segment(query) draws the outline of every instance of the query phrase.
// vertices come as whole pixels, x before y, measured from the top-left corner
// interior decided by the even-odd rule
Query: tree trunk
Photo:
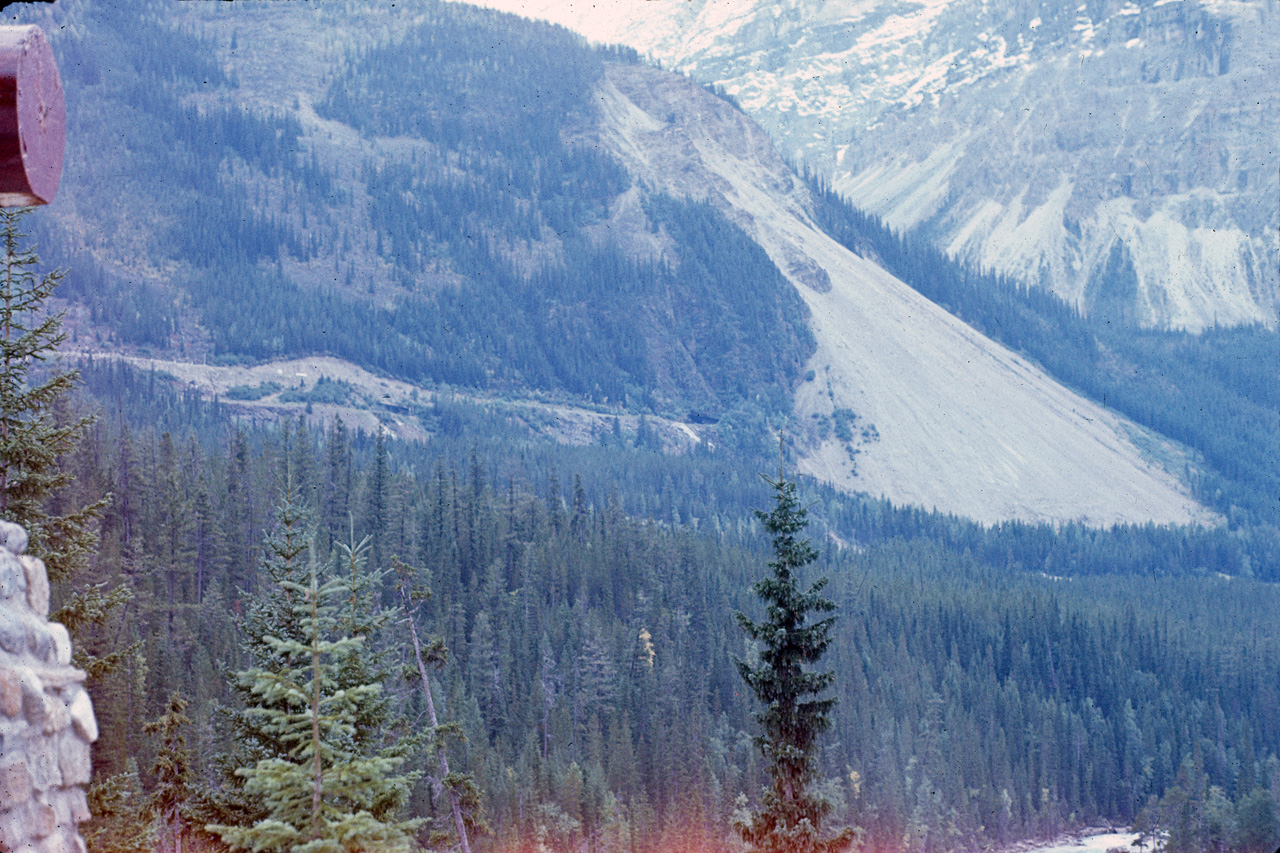
[[[430,688],[427,670],[422,657],[419,639],[413,617],[410,613],[408,621],[417,665],[421,681],[430,724],[434,732],[439,725]],[[459,839],[462,853],[471,853],[466,829],[457,793],[446,784],[445,786],[449,796],[452,814]],[[437,740],[436,751],[440,769],[442,784],[449,774],[449,767],[443,744]]]
[[[312,840],[318,840],[320,836],[319,826],[323,776],[319,723],[320,709],[320,690],[321,676],[319,642],[318,603],[318,587],[314,562],[312,562],[311,569],[312,660],[313,665],[312,716],[313,776],[312,809],[311,821],[312,827]]]

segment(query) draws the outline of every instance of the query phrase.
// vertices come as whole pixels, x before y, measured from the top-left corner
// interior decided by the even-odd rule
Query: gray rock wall
[[[49,622],[49,585],[44,563],[23,553],[27,544],[27,533],[18,525],[0,521],[0,853],[84,853],[85,847],[76,826],[90,817],[84,790],[91,777],[90,745],[98,735],[92,704],[83,684],[85,673],[71,665],[71,641],[64,625]]]

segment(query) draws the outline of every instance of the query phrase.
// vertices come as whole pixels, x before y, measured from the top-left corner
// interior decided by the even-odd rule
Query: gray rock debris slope
[[[92,704],[82,684],[86,674],[71,665],[71,642],[64,626],[48,622],[50,588],[42,561],[23,554],[28,537],[21,527],[0,521],[0,850],[16,853],[84,853],[85,847],[76,826],[90,817],[84,790],[91,777],[90,745],[98,735]]]
[[[658,3],[641,0],[481,0],[484,4],[565,24],[596,40],[624,42],[702,81],[718,83],[736,97],[787,153],[823,173],[858,206],[879,214],[895,227],[922,226],[940,247],[978,264],[1045,286],[1095,315],[1189,329],[1260,322],[1274,327],[1280,310],[1280,281],[1275,262],[1280,215],[1280,86],[1280,4],[1273,0],[1084,0],[1065,4],[1050,0],[698,0]]]
[[[801,433],[801,470],[840,487],[992,522],[1010,519],[1056,522],[1079,520],[1095,525],[1148,521],[1181,523],[1213,520],[1169,473],[1145,460],[1131,439],[1140,429],[1061,386],[1024,359],[974,331],[872,263],[844,249],[815,227],[808,212],[809,194],[779,156],[766,134],[746,116],[686,79],[647,67],[615,66],[599,90],[599,137],[583,143],[605,145],[643,182],[670,193],[710,201],[762,245],[806,300],[818,348],[809,365],[817,376],[797,391],[795,431]],[[845,410],[844,438],[837,434],[836,409]]]

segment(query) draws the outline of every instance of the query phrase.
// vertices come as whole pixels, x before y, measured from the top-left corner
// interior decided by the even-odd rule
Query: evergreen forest
[[[303,849],[300,837],[239,832],[271,815],[302,815],[296,752],[357,780],[323,803],[332,826],[388,849],[611,853],[742,850],[734,827],[760,805],[770,770],[757,748],[759,705],[735,664],[761,655],[733,614],[755,625],[767,615],[751,589],[767,572],[771,541],[757,514],[774,499],[762,472],[795,471],[795,448],[777,436],[813,347],[802,300],[758,244],[710,205],[651,192],[580,136],[606,64],[642,61],[627,49],[591,46],[564,30],[438,0],[417,3],[409,25],[376,4],[317,4],[316,15],[363,17],[359,36],[331,35],[340,63],[291,106],[240,105],[241,81],[263,71],[242,58],[296,36],[266,3],[215,26],[162,0],[120,4],[63,0],[48,14],[68,94],[69,170],[63,199],[27,220],[48,266],[67,268],[50,306],[65,311],[63,359],[32,369],[60,389],[37,418],[61,438],[44,512],[83,521],[82,551],[55,583],[101,723],[86,839],[92,853],[193,849]],[[831,672],[829,723],[812,756],[813,805],[873,851],[991,850],[1088,826],[1129,825],[1169,851],[1272,851],[1280,841],[1280,394],[1280,333],[1257,327],[1194,334],[1135,328],[1102,306],[1087,317],[1043,291],[952,263],[918,234],[897,234],[811,179],[815,220],[834,237],[1076,390],[1190,449],[1185,479],[1224,522],[1212,527],[981,524],[798,479],[813,555],[797,571],[836,605],[822,666]],[[168,375],[92,351],[233,366],[297,356],[333,356],[428,391],[413,411],[429,439],[407,440],[296,411],[245,418],[237,404],[270,395],[310,407],[358,400],[358,388],[328,378],[309,389],[238,384],[219,401]],[[578,445],[552,443],[486,401],[507,397],[571,404],[612,416],[613,430]],[[669,454],[646,420],[661,415],[709,426],[715,439]],[[333,723],[304,732],[295,714],[325,705]],[[1127,263],[1115,258],[1113,290],[1123,289]],[[317,690],[301,702],[308,665]]]
[[[80,502],[110,492],[90,576],[133,591],[119,618],[93,630],[84,650],[130,649],[130,664],[98,679],[93,688],[104,735],[94,754],[99,779],[130,778],[138,802],[157,784],[150,769],[161,745],[142,724],[163,717],[172,691],[187,698],[192,786],[217,792],[235,743],[226,715],[238,702],[228,675],[245,665],[244,614],[269,583],[265,562],[290,482],[306,508],[317,554],[366,538],[371,571],[410,565],[433,594],[414,614],[423,633],[438,635],[451,652],[431,681],[439,713],[466,737],[449,743],[453,771],[471,774],[480,795],[478,847],[623,850],[732,849],[732,824],[742,796],[753,799],[766,780],[752,739],[754,706],[732,663],[752,651],[730,615],[757,612],[749,587],[761,576],[769,545],[749,509],[768,505],[767,483],[714,455],[663,456],[629,432],[609,446],[565,448],[531,441],[469,403],[441,404],[442,434],[426,446],[392,442],[333,423],[321,430],[294,423],[252,430],[158,375],[86,363],[84,403],[100,413],[79,449],[66,460]],[[1215,826],[1227,849],[1251,850],[1273,835],[1280,760],[1275,582],[1250,576],[1214,539],[1230,533],[1171,529],[983,528],[968,522],[806,487],[818,555],[811,572],[831,578],[827,593],[839,608],[827,661],[835,674],[831,732],[820,741],[818,791],[833,803],[833,818],[887,849],[964,850],[1108,822],[1164,827],[1193,814],[1196,828]],[[390,623],[372,640],[392,662],[386,684],[399,737],[424,725],[403,627]],[[419,838],[448,822],[449,803],[421,777],[406,800],[411,814],[431,819]],[[431,776],[431,755],[420,749],[408,761]]]

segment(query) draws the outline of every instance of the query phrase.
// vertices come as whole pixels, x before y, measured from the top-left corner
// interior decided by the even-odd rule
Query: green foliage
[[[239,385],[230,387],[223,395],[225,399],[240,401],[256,401],[275,393],[279,392],[284,388],[278,382],[268,381],[255,386]]]
[[[1259,788],[1243,796],[1236,805],[1236,842],[1245,853],[1266,853],[1274,847],[1280,838],[1280,816],[1276,800],[1270,791]]]
[[[853,411],[847,408],[836,408],[833,413],[834,431],[838,440],[847,443],[853,441],[854,437],[853,430],[856,422],[857,416]]]
[[[594,203],[613,194],[609,181],[621,177],[617,167],[586,151],[571,151],[559,141],[565,120],[585,116],[592,86],[602,73],[604,59],[635,59],[634,52],[614,48],[588,49],[580,38],[560,28],[538,25],[485,10],[434,3],[424,10],[423,20],[393,43],[374,46],[349,62],[317,110],[327,117],[339,118],[370,134],[393,136],[411,135],[448,149],[500,154],[503,159],[492,168],[510,170],[509,180],[518,191],[556,200],[568,206]],[[421,89],[423,81],[431,81],[431,88]],[[589,179],[572,180],[578,174]]]
[[[419,578],[422,574],[393,556],[392,561],[399,594],[406,607],[409,631],[419,684],[426,709],[428,726],[424,734],[435,756],[439,772],[431,779],[438,793],[444,793],[449,802],[453,824],[447,828],[435,828],[431,834],[429,843],[432,848],[458,843],[464,853],[471,853],[470,840],[491,830],[483,816],[482,796],[473,775],[450,770],[447,752],[447,741],[452,738],[466,740],[458,724],[452,723],[441,724],[436,711],[428,667],[438,670],[447,663],[448,651],[444,641],[437,637],[420,638],[416,624],[416,605],[431,598],[430,587]]]
[[[191,785],[190,755],[187,747],[184,730],[192,721],[184,714],[188,702],[175,692],[170,696],[165,714],[156,720],[147,723],[143,730],[160,735],[160,741],[152,771],[156,784],[150,795],[146,815],[159,825],[162,849],[168,851],[178,850],[187,825],[191,820],[194,792]]]
[[[816,347],[806,321],[808,312],[801,297],[759,245],[707,203],[678,200],[661,194],[647,198],[644,207],[655,228],[662,228],[677,243],[679,267],[672,271],[668,285],[675,294],[665,321],[679,329],[678,339],[695,351],[694,361],[699,375],[706,377],[716,392],[717,413],[739,401],[782,391],[782,399],[770,401],[764,408],[774,411],[788,411],[791,391],[800,380],[801,369]]]
[[[56,36],[66,72],[87,96],[72,104],[74,145],[111,145],[146,205],[129,208],[133,219],[155,213],[154,259],[177,273],[144,293],[79,259],[68,291],[128,343],[162,347],[178,328],[178,306],[203,322],[222,362],[326,351],[397,376],[478,387],[528,389],[721,419],[713,442],[676,461],[651,451],[662,441],[647,419],[632,448],[619,428],[608,446],[546,447],[484,407],[442,396],[422,409],[435,439],[424,449],[331,428],[326,436],[232,427],[227,411],[159,378],[91,364],[84,373],[120,419],[97,425],[71,461],[86,503],[110,488],[121,498],[102,515],[102,552],[91,559],[94,576],[137,596],[80,650],[138,641],[149,653],[95,696],[104,727],[94,759],[106,773],[156,749],[138,734],[176,685],[190,696],[196,777],[217,775],[207,756],[231,746],[208,712],[215,699],[270,705],[251,679],[224,693],[217,667],[282,672],[293,660],[275,641],[308,641],[278,590],[306,586],[307,512],[319,518],[321,554],[342,537],[374,536],[380,552],[431,568],[437,594],[419,614],[443,634],[456,657],[430,677],[443,712],[436,734],[461,732],[445,787],[478,799],[460,780],[475,778],[499,845],[528,841],[634,850],[723,847],[738,792],[758,789],[767,774],[747,735],[751,708],[730,661],[740,639],[723,615],[746,602],[749,568],[769,546],[744,508],[762,502],[751,462],[810,349],[795,294],[744,236],[706,206],[651,198],[643,213],[673,241],[669,265],[638,260],[591,236],[630,181],[608,158],[566,144],[604,60],[568,35],[474,10],[432,3],[423,26],[347,59],[318,110],[371,135],[419,134],[421,153],[367,167],[374,232],[351,236],[322,214],[336,189],[288,117],[215,107],[192,94],[227,82],[211,43],[155,12],[75,5],[80,24]],[[1192,475],[1199,493],[1232,518],[1226,529],[1001,525],[986,530],[962,519],[827,492],[815,514],[823,539],[859,548],[858,573],[827,552],[831,594],[847,614],[831,631],[827,654],[839,673],[830,744],[814,754],[814,776],[841,821],[858,820],[876,841],[936,850],[961,837],[997,844],[1087,821],[1133,818],[1149,799],[1205,803],[1203,825],[1271,846],[1280,731],[1275,610],[1280,565],[1275,506],[1276,333],[1219,329],[1200,336],[1096,328],[1047,295],[957,269],[914,243],[819,211],[833,231],[975,325],[1036,358],[1057,376],[1201,451],[1211,471]],[[236,717],[234,767],[262,767],[261,790],[302,782],[271,713]],[[334,287],[303,287],[286,272],[322,247],[367,239],[393,279],[370,299],[356,269],[334,269]],[[260,566],[259,549],[291,464],[296,478],[294,533]],[[333,678],[354,688],[386,680],[354,667],[380,640],[347,626],[337,636],[363,637]],[[264,820],[266,800],[226,787],[234,819]],[[1121,304],[1128,267],[1119,255],[1095,305]],[[102,180],[99,199],[81,217],[106,222],[120,184]],[[441,816],[443,791],[414,787],[414,813]],[[387,690],[361,693],[360,714],[389,714]],[[126,814],[147,796],[135,769],[117,811]],[[370,751],[388,746],[380,726],[355,725]],[[253,188],[270,186],[294,208],[268,210]],[[1199,752],[1203,778],[1178,773]]]
[[[295,487],[289,483],[275,509],[274,526],[266,540],[261,568],[265,594],[250,597],[240,624],[240,652],[251,665],[264,671],[284,668],[287,662],[272,643],[285,638],[301,643],[305,635],[295,618],[288,584],[296,585],[304,580],[311,541],[308,525],[310,517]],[[266,724],[264,712],[287,713],[289,704],[270,701],[254,692],[255,681],[241,674],[230,679],[230,687],[241,705],[225,711],[230,727],[233,751],[219,756],[215,762],[225,777],[221,786],[212,790],[204,815],[210,824],[249,826],[270,817],[265,803],[246,789],[240,770],[262,761],[286,759],[291,747]]]
[[[141,784],[136,761],[131,761],[125,772],[95,780],[88,790],[88,804],[92,816],[89,822],[81,827],[81,833],[89,853],[154,853],[157,836],[152,822],[144,816],[147,800]]]
[[[370,749],[369,732],[360,730],[381,698],[382,684],[367,680],[371,670],[366,649],[371,637],[361,629],[362,588],[334,576],[321,583],[314,555],[306,561],[307,583],[294,580],[303,550],[313,547],[309,534],[299,538],[301,516],[295,512],[296,499],[291,488],[280,512],[284,535],[274,548],[279,578],[270,596],[275,606],[287,613],[287,623],[276,623],[254,641],[262,664],[236,673],[237,688],[250,698],[243,716],[255,726],[257,745],[270,744],[275,752],[235,771],[244,781],[243,794],[260,802],[265,816],[248,826],[211,825],[207,827],[235,849],[300,853],[337,853],[367,849],[409,850],[419,820],[400,821],[392,815],[406,799],[413,776],[399,771],[406,758],[396,749]]]
[[[823,577],[802,591],[800,573],[819,556],[808,541],[800,536],[807,524],[806,512],[796,499],[796,484],[781,477],[768,481],[775,491],[774,504],[770,512],[756,511],[773,544],[772,576],[755,582],[751,590],[766,605],[766,620],[757,623],[738,611],[734,617],[750,639],[761,644],[758,663],[735,658],[738,673],[766,709],[755,714],[765,733],[754,738],[763,755],[771,782],[760,807],[736,825],[750,849],[759,853],[834,853],[850,846],[855,832],[847,828],[831,838],[822,837],[821,824],[831,805],[812,790],[817,769],[818,735],[830,728],[834,698],[814,698],[827,691],[835,681],[834,673],[811,671],[830,646],[836,616],[814,618],[814,614],[832,613],[837,606],[821,594],[828,581]]]
[[[130,754],[151,766],[155,744],[138,736],[143,720],[159,717],[174,686],[191,696],[193,763],[198,780],[218,775],[208,756],[231,747],[209,708],[215,698],[234,703],[214,661],[239,669],[256,665],[234,633],[273,587],[258,555],[292,467],[299,502],[329,542],[350,542],[378,532],[384,553],[430,569],[431,600],[416,602],[418,625],[442,636],[452,655],[430,678],[442,727],[467,737],[449,741],[450,770],[474,776],[493,835],[476,847],[516,845],[537,837],[571,846],[596,838],[648,852],[674,844],[724,850],[738,793],[758,791],[767,781],[763,759],[751,742],[753,700],[731,661],[750,654],[727,612],[752,606],[751,576],[772,548],[748,507],[768,505],[767,484],[719,451],[670,457],[603,435],[608,444],[570,447],[541,443],[484,407],[444,396],[423,409],[437,433],[427,445],[383,438],[335,424],[323,431],[235,427],[222,406],[192,401],[161,377],[93,364],[83,372],[109,412],[74,459],[76,480],[122,496],[104,515],[96,577],[129,577],[138,599],[118,620],[120,634],[145,640],[149,664],[110,694],[94,693],[103,732],[94,752],[102,774],[122,771]],[[1280,628],[1280,588],[1260,581],[1280,565],[1238,530],[1139,527],[1110,530],[1018,524],[983,528],[964,520],[811,487],[819,502],[807,509],[827,593],[842,609],[825,660],[838,675],[831,729],[818,754],[817,791],[833,803],[830,821],[864,826],[869,844],[894,848],[909,831],[924,851],[943,849],[957,836],[996,846],[1078,825],[1128,821],[1177,782],[1182,760],[1200,750],[1207,779],[1238,809],[1243,798],[1280,780]],[[449,801],[424,780],[412,789],[411,813],[435,819],[418,837],[423,844],[448,823]],[[427,716],[416,689],[383,692],[409,721]],[[422,750],[404,766],[437,777],[430,750]],[[853,570],[836,542],[858,549]]]
[[[372,159],[360,174],[368,194],[369,232],[358,233],[339,206],[347,196],[308,148],[300,123],[290,115],[193,104],[188,95],[233,83],[214,60],[218,48],[196,31],[175,28],[166,43],[168,16],[143,8],[107,14],[77,7],[56,46],[78,59],[67,75],[100,109],[71,109],[72,137],[89,149],[110,145],[119,171],[130,176],[129,191],[149,200],[146,214],[126,226],[146,235],[146,253],[177,270],[171,278],[138,290],[86,253],[68,295],[87,304],[100,327],[90,333],[152,348],[206,345],[189,331],[193,319],[207,332],[213,363],[327,353],[387,374],[415,381],[545,393],[681,415],[693,409],[715,415],[748,396],[769,412],[788,409],[789,391],[812,347],[799,298],[760,248],[708,206],[661,198],[646,206],[653,226],[671,236],[664,262],[634,253],[600,234],[631,180],[619,164],[592,146],[571,143],[575,129],[593,120],[592,91],[608,61],[635,61],[630,50],[590,47],[563,30],[454,4],[433,3],[396,39],[378,39],[343,62],[316,110],[370,138],[409,135],[425,143],[413,153]],[[115,222],[117,200],[93,186],[77,199],[82,217]],[[318,288],[297,273],[298,263],[333,256],[335,283]],[[76,242],[52,225],[49,240]],[[133,55],[134,42],[161,56]],[[232,399],[262,391],[234,388]]]
[[[75,415],[69,394],[78,382],[78,373],[46,364],[66,337],[62,329],[63,314],[50,310],[48,303],[64,274],[59,271],[37,275],[41,259],[25,242],[22,224],[30,209],[0,208],[0,421],[0,516],[24,526],[29,536],[28,552],[42,559],[49,573],[55,608],[50,618],[65,625],[74,640],[74,664],[86,670],[94,690],[115,670],[143,663],[135,656],[139,647],[111,631],[113,621],[133,596],[130,587],[94,577],[87,571],[99,541],[94,527],[110,501],[92,483],[78,482],[70,467],[94,418]],[[109,818],[104,833],[123,844],[135,833],[125,816],[115,823]],[[101,789],[104,797],[126,796],[123,785],[129,780],[119,777],[111,790]]]
[[[3,243],[0,271],[0,514],[28,529],[31,552],[44,560],[52,581],[64,581],[78,573],[95,544],[89,525],[105,504],[101,500],[60,515],[48,512],[51,499],[70,485],[72,474],[59,468],[59,459],[73,450],[90,419],[58,419],[58,408],[78,381],[75,371],[55,370],[33,384],[33,369],[53,356],[56,349],[66,338],[61,328],[63,315],[44,310],[64,273],[57,271],[37,276],[40,260],[34,250],[23,245],[26,235],[19,230],[27,209],[0,208],[0,239]]]
[[[321,376],[311,388],[305,390],[296,388],[283,391],[279,398],[280,402],[322,403],[339,405],[347,402],[354,392],[354,387],[349,383],[342,380],[332,380],[325,376]]]
[[[1232,802],[1222,787],[1210,783],[1200,755],[1184,758],[1175,782],[1157,800],[1154,796],[1135,821],[1135,826],[1156,853],[1270,853],[1280,839],[1280,826],[1276,814],[1276,801],[1270,790],[1258,789],[1242,794],[1237,802]]]

